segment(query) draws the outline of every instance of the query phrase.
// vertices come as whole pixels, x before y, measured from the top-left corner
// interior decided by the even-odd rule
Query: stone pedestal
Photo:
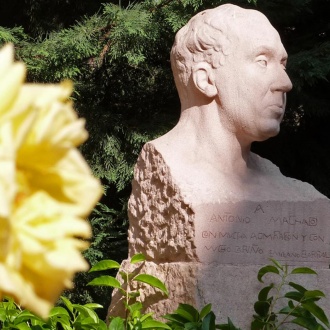
[[[295,281],[311,289],[321,288],[330,298],[330,228],[329,223],[330,201],[308,184],[284,177],[272,163],[262,159],[258,159],[263,165],[266,180],[261,180],[259,190],[254,187],[252,194],[248,187],[239,195],[233,195],[219,184],[206,191],[202,186],[180,181],[174,170],[166,162],[153,143],[148,143],[143,149],[136,165],[132,193],[129,203],[129,254],[142,253],[148,258],[140,271],[155,275],[165,282],[170,292],[168,300],[152,289],[146,288],[141,298],[142,302],[148,296],[144,304],[158,316],[174,311],[180,302],[194,304],[198,309],[211,302],[218,321],[226,321],[229,316],[234,323],[244,329],[249,329],[253,313],[253,304],[257,299],[257,294],[261,287],[257,279],[257,272],[261,266],[269,263],[269,257],[288,265],[313,267],[320,275],[296,277]],[[116,292],[109,310],[111,314],[119,314],[123,306]],[[330,299],[325,299],[323,305],[326,311],[330,313]],[[130,265],[125,260],[122,266],[127,269]]]

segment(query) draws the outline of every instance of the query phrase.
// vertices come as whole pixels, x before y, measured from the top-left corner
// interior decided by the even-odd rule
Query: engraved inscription
[[[292,215],[285,217],[271,217],[270,222],[278,223],[279,224],[284,225],[282,224],[295,225],[299,224],[302,225],[313,226],[317,226],[317,218],[313,217],[309,217],[305,219],[299,219],[295,217],[297,216],[290,216]]]
[[[262,203],[243,202],[234,204],[210,204],[207,209],[196,210],[196,246],[199,259],[204,262],[215,262],[235,264],[244,264],[267,263],[270,257],[294,265],[308,264],[312,266],[324,267],[328,268],[330,260],[330,230],[327,221],[330,210],[329,204],[306,202],[268,202]]]
[[[251,218],[247,216],[243,216],[235,215],[229,213],[226,213],[222,214],[213,214],[211,218],[210,217],[209,222],[218,222],[227,223],[225,222],[231,223],[235,222],[240,223],[249,223],[251,222]]]

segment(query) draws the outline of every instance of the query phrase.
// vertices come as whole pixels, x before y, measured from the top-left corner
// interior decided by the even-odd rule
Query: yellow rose
[[[22,64],[13,62],[13,46],[6,46],[0,53],[0,231],[0,293],[10,295],[19,303],[45,318],[63,289],[72,287],[72,278],[75,272],[87,270],[88,265],[79,252],[89,245],[83,240],[91,237],[91,228],[84,219],[90,212],[100,197],[102,190],[98,180],[94,178],[88,166],[76,147],[88,138],[83,119],[78,119],[69,99],[73,87],[69,81],[57,85],[23,84],[25,70]]]

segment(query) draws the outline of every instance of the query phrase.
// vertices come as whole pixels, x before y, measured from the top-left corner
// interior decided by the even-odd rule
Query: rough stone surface
[[[134,175],[134,179],[132,183],[132,193],[129,202],[129,216],[130,222],[129,237],[130,255],[137,253],[142,253],[150,259],[159,262],[163,261],[168,262],[190,261],[197,260],[196,251],[194,244],[194,225],[193,212],[190,205],[186,203],[181,195],[180,191],[169,174],[169,170],[162,157],[156,149],[151,144],[147,144],[142,151],[135,167]]]

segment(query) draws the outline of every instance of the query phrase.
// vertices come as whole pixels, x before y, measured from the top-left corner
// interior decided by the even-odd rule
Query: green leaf
[[[258,274],[257,279],[258,277],[258,281],[263,283],[262,278],[265,274],[270,273],[280,274],[279,273],[278,267],[277,269],[276,267],[271,265],[268,265],[263,267],[259,270]]]
[[[119,271],[118,273],[121,277],[125,284],[126,282],[127,284],[127,278],[129,278],[128,274],[122,271]]]
[[[325,295],[322,291],[318,290],[309,290],[304,293],[305,298],[309,299],[312,298],[320,298],[325,297]]]
[[[108,275],[103,275],[105,276],[101,276],[94,279],[86,285],[101,286],[107,286],[117,288],[121,288],[121,284],[120,283],[117,279],[113,277]]]
[[[5,310],[0,310],[0,321],[3,322],[5,321],[7,317],[6,312]]]
[[[162,322],[150,319],[145,320],[147,321],[142,322],[142,329],[152,329],[156,328],[165,329],[171,330],[171,327],[170,327],[166,324]]]
[[[58,306],[56,307],[54,307],[50,310],[49,317],[53,317],[57,315],[65,315],[69,316],[68,312],[65,308]]]
[[[291,292],[287,292],[284,296],[285,297],[289,299],[290,299],[300,302],[304,299],[304,294],[300,292],[294,291],[289,291]]]
[[[69,316],[64,314],[58,314],[54,316],[50,318],[49,317],[48,323],[53,324],[61,323],[59,324],[61,324],[64,329],[66,327],[64,326],[70,327],[71,330],[70,324],[71,326],[71,321]]]
[[[88,325],[88,329],[89,329],[93,326],[98,325],[98,322],[92,317],[89,316],[85,317],[85,316],[79,320],[81,325]]]
[[[146,319],[151,318],[154,313],[153,312],[149,312],[151,313],[144,314],[140,319],[141,322],[145,321]]]
[[[283,308],[279,311],[279,314],[283,314],[287,315],[290,314],[291,316],[298,317],[313,317],[312,314],[302,307],[298,305],[296,307],[292,306],[287,306]]]
[[[236,327],[232,322],[230,318],[228,318],[228,324],[230,328],[228,329],[231,330],[241,330],[241,329]]]
[[[83,306],[91,309],[94,309],[103,308],[103,306],[99,304],[95,303],[88,303]]]
[[[33,325],[29,328],[32,330],[40,330],[51,329],[51,327],[46,325],[44,326],[42,326],[38,324],[39,325]],[[65,327],[64,330],[67,330]],[[69,329],[71,330],[71,328]]]
[[[97,323],[97,328],[95,329],[100,330],[108,330],[108,328],[106,324],[103,320],[99,320],[98,325]]]
[[[118,269],[120,268],[120,264],[117,262],[113,260],[102,260],[93,266],[89,271],[90,274],[90,272],[106,270],[111,269]]]
[[[27,325],[27,323],[23,323],[19,324],[14,327],[11,328],[22,330],[30,330],[30,326]]]
[[[199,330],[201,325],[200,324],[199,322],[187,322],[186,324],[185,322],[184,329],[185,330]]]
[[[62,296],[60,297],[62,301],[63,301],[65,305],[69,310],[72,314],[73,311],[72,302],[71,304],[70,300],[63,296]]]
[[[285,307],[281,309],[280,308],[279,314],[283,314],[287,315],[288,314],[292,314],[290,313],[294,310],[289,306],[287,306]]]
[[[308,290],[302,286],[298,284],[293,282],[289,282],[288,285],[292,287],[298,291],[302,293],[304,293]]]
[[[272,258],[269,259],[275,264],[275,266],[281,270],[283,270],[283,266],[276,260]]]
[[[220,324],[216,325],[216,329],[229,330],[241,330],[241,329],[236,327],[232,322],[230,318],[228,318],[228,323],[226,324]],[[261,329],[260,327],[259,329]]]
[[[212,308],[212,304],[207,304],[207,305],[203,307],[200,313],[200,319],[203,319],[206,315],[210,313]]]
[[[127,307],[129,310],[131,314],[132,314],[138,311],[139,313],[142,310],[143,306],[141,302],[136,302],[132,304],[129,304]]]
[[[306,267],[298,267],[300,268],[296,268],[291,271],[291,274],[314,274],[318,275],[317,274],[313,269]]]
[[[180,303],[178,309],[174,312],[177,314],[185,318],[187,321],[192,322],[197,322],[200,320],[198,311],[192,306],[188,304],[184,304]]]
[[[129,298],[136,298],[140,296],[140,292],[138,291],[134,291],[136,292],[128,292],[127,294]]]
[[[47,328],[46,326],[48,325],[47,323],[53,323],[52,322],[49,318],[46,324],[45,320],[44,322],[44,320],[40,319],[41,320],[31,320],[31,325],[34,326],[45,326],[45,328]]]
[[[269,311],[270,306],[269,302],[265,301],[257,301],[254,305],[254,309],[257,314],[264,317],[265,316],[267,316]]]
[[[88,317],[92,319],[94,321],[92,322],[98,323],[99,319],[96,313],[91,309],[81,305],[77,304],[72,304],[73,308],[75,309],[84,316],[84,318]],[[84,321],[81,322],[84,323]]]
[[[315,304],[314,302],[309,300],[303,303],[302,302],[302,307],[303,307],[307,310],[328,327],[330,327],[329,321],[322,308]]]
[[[315,329],[320,330],[325,328],[323,327],[318,327],[319,324],[317,323],[315,319],[308,318],[304,317],[298,317],[294,319],[291,322],[295,324],[299,325],[307,329]]]
[[[141,253],[137,254],[136,254],[131,258],[130,262],[131,264],[135,264],[139,262],[145,261],[146,260],[144,255]]]
[[[110,322],[109,329],[110,330],[125,330],[124,319],[123,319],[120,317],[116,317]]]
[[[293,309],[295,308],[295,306],[292,300],[289,300],[288,302],[288,306]]]
[[[202,325],[202,330],[215,330],[215,318],[216,320],[215,314],[211,311],[203,318]]]
[[[159,289],[166,295],[168,295],[168,292],[166,287],[162,281],[161,281],[157,278],[151,275],[147,274],[139,274],[132,279],[135,281],[142,282],[150,285]]]
[[[163,318],[180,325],[184,325],[186,322],[188,320],[180,315],[176,314],[172,313],[174,314],[166,314]]]
[[[272,284],[269,284],[271,285],[264,287],[266,288],[261,289],[258,295],[258,300],[261,301],[266,301],[268,299],[268,295],[270,291],[274,286],[273,282]]]
[[[266,323],[259,319],[256,319],[252,321],[251,326],[251,330],[255,330],[266,329],[263,327],[267,324]]]
[[[14,324],[17,325],[20,323],[28,321],[37,320],[39,321],[42,320],[42,319],[34,314],[27,310],[23,310],[23,311],[16,315],[14,320]],[[68,312],[65,309],[66,313]]]

